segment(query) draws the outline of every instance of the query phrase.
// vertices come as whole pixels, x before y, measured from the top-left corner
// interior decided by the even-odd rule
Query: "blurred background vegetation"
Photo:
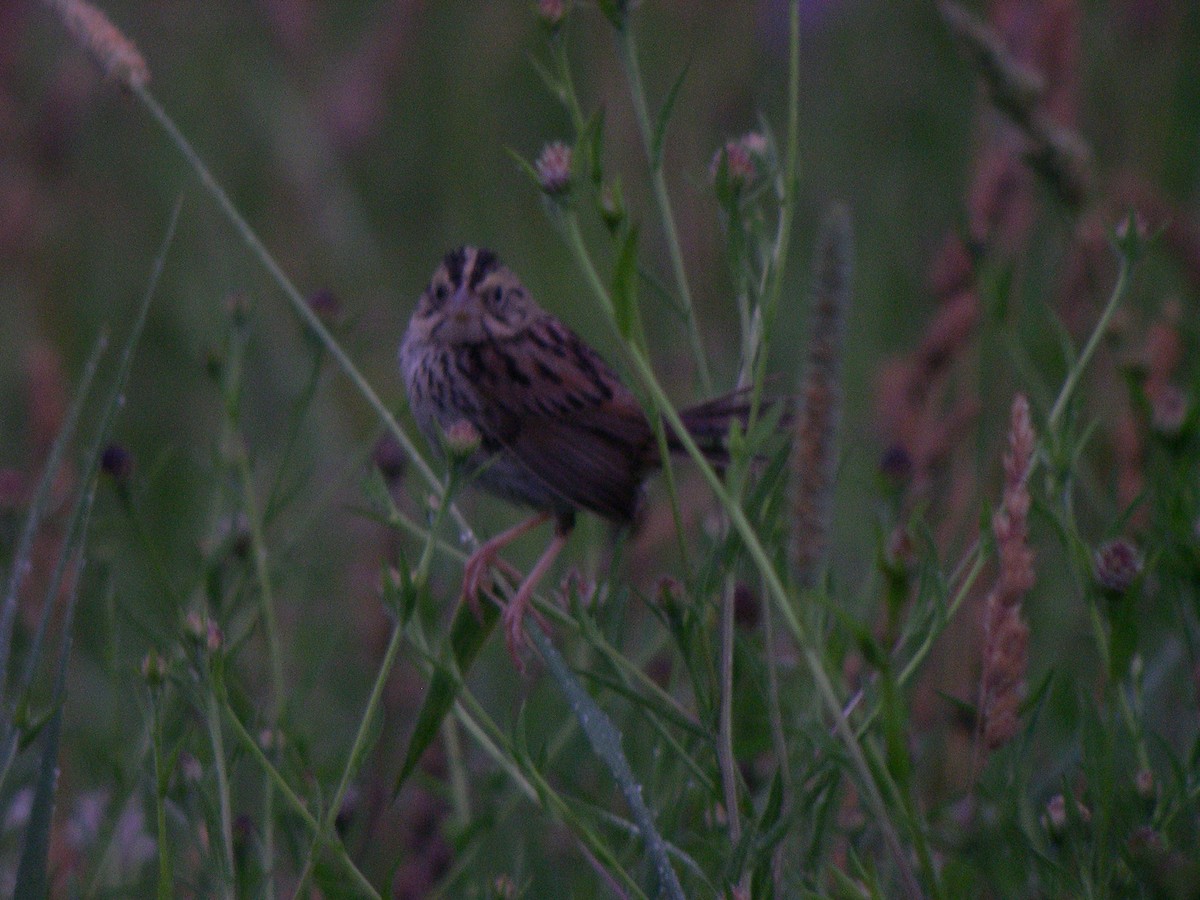
[[[319,781],[335,777],[388,634],[378,595],[380,565],[416,547],[365,517],[361,485],[380,432],[375,416],[323,356],[153,122],[94,68],[40,3],[8,0],[0,8],[0,533],[6,562],[31,490],[88,353],[102,328],[123,339],[177,197],[183,209],[113,437],[133,458],[128,501],[102,483],[78,615],[60,760],[58,869],[86,881],[100,870],[98,833],[138,827],[147,711],[137,670],[147,650],[172,644],[191,598],[211,588],[202,559],[240,526],[238,492],[226,468],[230,425],[212,372],[227,356],[236,316],[249,316],[236,425],[249,451],[259,497],[277,496],[268,528],[287,682],[286,733]],[[337,306],[335,333],[391,408],[407,416],[394,355],[413,303],[446,249],[468,242],[493,247],[542,303],[612,358],[611,337],[510,148],[528,159],[571,125],[536,73],[546,42],[531,3],[398,0],[354,5],[275,0],[246,4],[111,1],[103,7],[147,57],[154,91],[300,289]],[[989,122],[975,78],[931,3],[807,0],[801,4],[800,184],[793,252],[771,367],[791,391],[803,360],[808,272],[817,220],[829,200],[845,200],[855,219],[855,298],[850,320],[832,578],[857,586],[895,521],[878,469],[889,442],[874,407],[885,362],[912,349],[938,308],[930,274],[947,235],[971,232],[967,195],[976,144]],[[653,109],[684,66],[688,70],[667,137],[666,168],[706,345],[721,386],[737,373],[736,313],[708,165],[724,140],[767,124],[780,135],[785,121],[787,3],[646,0],[634,17]],[[1134,175],[1165,207],[1195,213],[1200,162],[1200,6],[1180,0],[1116,0],[1079,6],[1075,125],[1091,147],[1100,190]],[[1057,386],[1061,352],[1048,310],[1071,253],[1076,220],[1039,186],[1027,243],[996,269],[1018,314],[1011,336],[989,340],[966,372],[980,396],[979,427],[966,454],[984,498],[997,498],[1000,447],[1014,390],[1045,400],[1005,349],[1016,342],[1032,368],[1049,361],[1042,394]],[[351,851],[379,878],[399,866],[398,895],[420,896],[454,863],[438,769],[391,807],[387,792],[423,682],[408,661],[391,678],[379,739],[348,814]],[[608,27],[593,5],[580,3],[565,29],[584,109],[605,109],[606,166],[619,173],[633,219],[643,222],[642,261],[664,279],[668,272],[639,140]],[[452,896],[498,872],[524,871],[542,893],[594,883],[591,872],[554,871],[553,861],[573,858],[569,842],[550,843],[527,805],[483,802],[495,820]],[[496,710],[523,711],[531,731],[559,721],[558,699],[515,677],[495,640],[476,674],[478,695]],[[1152,258],[1132,298],[1127,326],[1139,335],[1171,297],[1194,319],[1196,262],[1179,255]],[[698,398],[683,332],[669,308],[643,289],[643,310],[662,377],[679,402]],[[1050,585],[1031,605],[1034,670],[1047,670],[1063,647],[1087,646],[1089,627],[1075,605],[1054,606]],[[653,519],[627,555],[631,583],[645,591],[675,564],[669,523]],[[1112,470],[1097,469],[1092,499],[1097,539],[1119,529],[1120,504]],[[586,522],[565,557],[589,576],[607,560],[605,528]],[[490,499],[466,498],[469,519],[488,535],[514,520],[513,511]],[[249,707],[267,663],[253,638],[236,663]],[[46,573],[39,568],[22,597],[17,646],[37,619]],[[153,869],[126,840],[128,884],[152,884]],[[944,552],[964,547],[987,504],[971,506]],[[451,604],[461,573],[449,564],[436,573],[433,595]],[[477,790],[491,800],[512,795],[482,759]],[[1085,334],[1108,287],[1100,284],[1072,331]],[[683,476],[698,519],[709,506],[702,484]],[[1086,404],[1107,431],[1115,414],[1105,396]],[[42,560],[54,558],[56,517],[41,536]],[[931,781],[961,778],[943,761],[931,763]],[[984,315],[992,327],[1011,314],[999,302]],[[1179,702],[1194,716],[1196,698],[1181,682]],[[0,849],[15,860],[16,832],[7,832]],[[532,541],[512,556],[524,565],[538,549]],[[422,488],[403,499],[419,516]],[[69,471],[55,493],[63,504],[71,488]],[[3,796],[0,812],[11,817],[15,796]]]

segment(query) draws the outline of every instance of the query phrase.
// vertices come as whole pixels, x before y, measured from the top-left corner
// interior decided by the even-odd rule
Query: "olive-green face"
[[[462,247],[447,254],[418,302],[411,327],[417,328],[425,339],[454,344],[501,340],[513,337],[523,329],[537,310],[517,276],[501,264],[493,252],[484,248]]]

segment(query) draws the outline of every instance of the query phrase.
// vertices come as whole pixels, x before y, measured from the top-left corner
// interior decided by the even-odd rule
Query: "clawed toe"
[[[465,564],[460,602],[466,601],[478,619],[482,619],[482,612],[480,597],[488,592],[491,580],[489,571],[496,568],[507,579],[515,585],[520,583],[523,576],[519,570],[493,552],[489,552],[482,548],[469,557]]]
[[[511,603],[503,611],[502,620],[505,636],[506,647],[515,667],[519,673],[523,673],[526,666],[522,657],[525,641],[523,627],[524,612]]]
[[[465,601],[470,607],[477,619],[482,619],[482,610],[480,602],[480,596],[486,585],[489,569],[493,561],[488,554],[477,552],[469,558],[465,564],[460,602]]]

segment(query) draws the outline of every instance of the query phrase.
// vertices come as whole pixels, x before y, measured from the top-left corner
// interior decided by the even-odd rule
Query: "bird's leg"
[[[518,671],[523,671],[524,665],[520,657],[523,634],[523,620],[533,592],[539,582],[549,569],[565,545],[569,535],[569,530],[557,526],[552,540],[509,601],[503,611],[502,618],[505,632],[506,646]]]
[[[498,556],[499,551],[529,531],[539,526],[551,517],[550,512],[541,512],[495,536],[484,543],[472,553],[465,563],[462,590],[462,599],[468,602],[477,618],[482,617],[479,601],[479,596],[484,586],[489,568],[495,566],[501,570],[503,574],[515,583],[522,580],[521,573]]]

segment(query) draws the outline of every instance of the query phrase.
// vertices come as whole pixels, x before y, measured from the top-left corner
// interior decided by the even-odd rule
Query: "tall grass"
[[[779,101],[751,131],[719,140],[707,172],[675,171],[670,153],[690,87],[688,65],[662,85],[645,76],[642,13],[626,2],[536,5],[543,28],[530,65],[561,110],[564,133],[528,136],[540,159],[510,150],[547,214],[538,231],[572,263],[573,300],[606,334],[663,447],[676,434],[691,459],[668,463],[655,504],[668,533],[649,580],[638,569],[640,531],[573,540],[578,567],[539,594],[526,628],[540,664],[523,677],[492,647],[497,610],[457,608],[461,562],[488,523],[456,461],[433,463],[357,356],[354,326],[330,318],[328,297],[301,292],[237,198],[157,95],[139,50],[91,5],[57,0],[46,5],[137,105],[200,193],[175,211],[104,401],[93,396],[104,338],[86,365],[17,535],[0,624],[0,682],[5,710],[0,791],[11,825],[0,862],[18,895],[826,897],[1090,896],[1192,897],[1200,893],[1195,647],[1199,504],[1191,322],[1141,286],[1189,265],[1189,232],[1161,221],[1163,208],[1104,172],[1074,113],[1081,11],[1069,1],[1016,15],[1001,3],[989,23],[942,3],[946,31],[965,51],[957,77],[986,84],[960,218],[928,268],[936,310],[922,318],[862,292],[865,226],[853,202],[813,205],[804,160],[804,3],[788,3]],[[153,339],[147,315],[177,227],[214,209],[267,286],[213,304],[220,339],[208,356],[204,399],[216,411],[196,453],[205,508],[190,529],[165,528],[147,486],[188,475],[169,461],[149,464],[113,440],[113,418],[138,414],[127,398],[134,352]],[[846,427],[859,309],[914,319],[912,351],[875,361],[882,460],[867,489],[848,490],[862,436]],[[81,764],[88,738],[73,730],[71,694],[91,678],[111,684],[109,715],[133,726],[104,751],[119,762],[91,831],[83,835],[74,782],[54,776]],[[730,431],[728,465],[715,468],[683,427],[673,392],[690,381],[703,393],[742,388],[752,400],[749,422]],[[302,333],[294,406],[284,414],[255,407],[265,309],[282,297]],[[79,442],[82,462],[38,619],[21,616],[38,538],[54,515],[53,480]],[[321,578],[298,547],[370,528],[369,584]],[[582,57],[610,41],[638,155],[621,154]],[[718,229],[728,283],[712,290],[682,227],[688,192],[702,193]],[[361,408],[354,450],[319,473],[312,463],[341,389]],[[123,663],[100,668],[72,648],[80,605],[104,606],[102,647]],[[364,632],[323,655],[310,649],[358,615]],[[1061,242],[1036,291],[1030,287],[1038,241]],[[738,332],[720,335],[700,297],[716,293]],[[845,535],[847,519],[875,536],[865,557]],[[149,609],[126,599],[138,582],[157,599]],[[1195,288],[1181,275],[1170,282],[1192,304]],[[89,413],[96,421],[85,442],[74,437]]]

